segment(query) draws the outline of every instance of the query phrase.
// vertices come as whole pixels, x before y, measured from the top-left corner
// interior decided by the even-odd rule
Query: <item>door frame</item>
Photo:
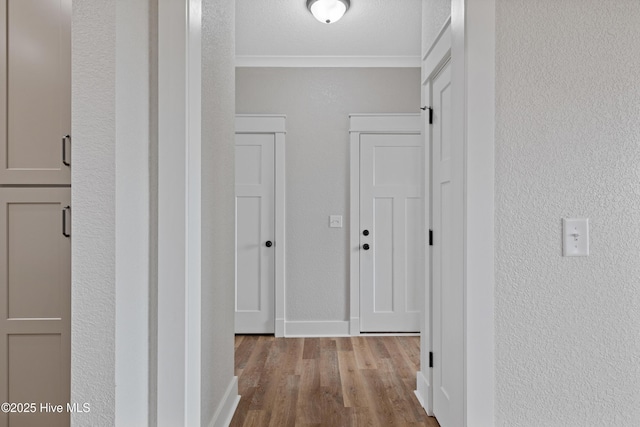
[[[454,127],[453,137],[458,150],[462,150],[464,162],[462,166],[464,200],[463,215],[463,244],[464,256],[461,267],[463,274],[460,318],[463,322],[463,411],[459,425],[470,427],[495,425],[495,327],[494,323],[495,291],[495,145],[496,25],[495,0],[485,0],[474,2],[467,0],[452,0],[450,24],[451,31],[452,101],[452,117],[462,125]],[[421,366],[428,366],[428,349],[425,342],[421,342]],[[426,405],[424,397],[420,392],[425,389],[419,376],[417,393],[421,404]],[[432,43],[426,39],[423,44],[425,59],[437,40]]]
[[[429,354],[433,348],[432,314],[433,310],[432,292],[433,282],[431,265],[432,261],[431,247],[429,247],[425,267],[424,315],[421,327],[421,369],[417,374],[417,386],[416,395],[429,416],[433,416],[433,369],[423,369],[423,366],[428,366]],[[422,66],[421,88],[422,96],[422,105],[431,107],[431,85],[434,78],[451,59],[451,19],[449,18],[436,38],[433,45],[424,56]],[[424,176],[425,202],[425,215],[429,230],[433,228],[432,217],[432,193],[431,158],[432,136],[427,109],[421,120],[423,128],[423,138],[425,143]]]
[[[359,222],[360,216],[360,135],[365,134],[421,134],[421,117],[419,113],[406,113],[394,114],[390,113],[358,114],[349,114],[350,122],[350,227],[349,254],[350,268],[350,277],[349,281],[350,295],[349,334],[353,336],[360,335],[360,238],[359,234],[360,226]],[[425,311],[423,306],[420,311]]]
[[[286,115],[278,114],[237,114],[235,118],[235,134],[273,134],[275,154],[274,161],[274,208],[275,212],[274,237],[275,262],[274,275],[274,308],[275,316],[274,320],[275,332],[275,337],[284,337],[285,329],[285,249],[286,245],[285,236],[285,151]]]

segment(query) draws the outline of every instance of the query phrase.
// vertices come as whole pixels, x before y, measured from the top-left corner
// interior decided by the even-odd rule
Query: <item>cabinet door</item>
[[[71,245],[70,238],[62,233],[70,234],[70,209],[65,209],[70,203],[70,188],[0,188],[0,402],[32,402],[37,404],[36,413],[0,413],[0,426],[53,426],[58,427],[69,426],[69,416],[66,406],[70,398],[70,335]],[[61,414],[41,411],[40,403],[64,406]]]
[[[71,0],[0,0],[0,184],[70,184],[70,157],[71,107],[71,63],[70,50]]]

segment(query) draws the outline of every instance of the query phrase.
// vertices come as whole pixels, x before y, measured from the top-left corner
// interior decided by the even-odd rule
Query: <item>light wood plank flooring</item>
[[[419,365],[419,337],[400,337],[282,338],[267,336],[235,336],[235,366],[239,381],[239,392],[242,397],[230,426],[329,426],[333,427],[352,426],[421,426],[438,427],[437,420],[427,416],[414,395],[416,376]]]

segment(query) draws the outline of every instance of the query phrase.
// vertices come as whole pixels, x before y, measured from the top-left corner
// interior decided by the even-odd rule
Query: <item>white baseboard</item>
[[[349,336],[349,321],[287,321],[284,326],[285,332],[285,337],[326,337]]]
[[[414,390],[414,394],[422,407],[423,407],[424,409],[425,405],[423,397],[419,391],[420,390]]]
[[[351,317],[349,327],[351,337],[352,336],[356,336],[360,335],[360,326],[359,317]]]
[[[231,421],[240,400],[240,396],[238,394],[238,377],[234,376],[228,386],[224,396],[217,409],[208,427],[228,427]]]
[[[429,402],[430,402],[429,396],[430,386],[428,378],[427,379],[421,371],[417,371],[417,388],[414,392],[418,400],[425,411],[429,416],[433,416],[432,410],[431,410]]]
[[[275,321],[275,337],[284,337],[285,335],[285,320],[280,318],[276,318]]]

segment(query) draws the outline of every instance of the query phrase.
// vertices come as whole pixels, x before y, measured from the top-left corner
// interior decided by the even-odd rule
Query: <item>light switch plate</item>
[[[341,228],[343,227],[342,222],[342,216],[340,215],[330,215],[329,222],[329,227],[332,228]]]
[[[589,256],[589,230],[588,219],[565,218],[563,221],[563,256]]]

